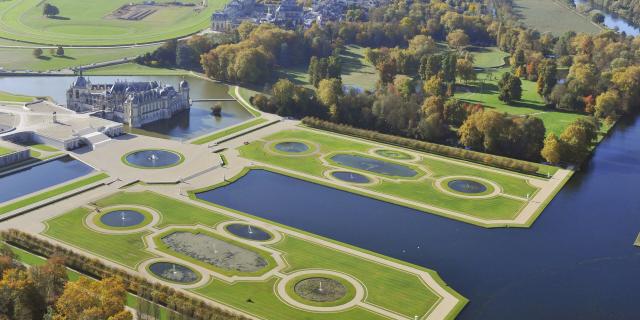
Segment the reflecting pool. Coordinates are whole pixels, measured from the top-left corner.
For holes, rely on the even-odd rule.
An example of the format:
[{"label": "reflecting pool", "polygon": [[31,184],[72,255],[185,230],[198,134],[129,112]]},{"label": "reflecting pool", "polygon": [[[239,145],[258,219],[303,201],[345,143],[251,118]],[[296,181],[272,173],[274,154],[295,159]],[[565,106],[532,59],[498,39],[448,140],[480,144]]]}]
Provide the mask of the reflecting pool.
[{"label": "reflecting pool", "polygon": [[331,160],[341,165],[353,168],[367,171],[383,175],[403,177],[412,177],[417,175],[416,171],[406,166],[393,163],[372,158],[357,155],[347,154],[338,154],[331,157]]},{"label": "reflecting pool", "polygon": [[29,168],[0,176],[0,202],[4,202],[66,182],[86,175],[93,171],[93,168],[80,161],[68,156],[33,166]]}]

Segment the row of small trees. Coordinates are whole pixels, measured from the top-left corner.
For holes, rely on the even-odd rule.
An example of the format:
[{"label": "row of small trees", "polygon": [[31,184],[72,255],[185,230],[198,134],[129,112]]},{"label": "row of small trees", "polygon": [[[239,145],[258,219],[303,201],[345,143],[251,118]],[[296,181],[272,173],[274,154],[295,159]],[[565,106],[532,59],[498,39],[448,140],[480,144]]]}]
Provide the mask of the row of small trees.
[{"label": "row of small trees", "polygon": [[427,152],[474,162],[482,164],[521,172],[529,174],[537,174],[539,167],[535,164],[519,160],[498,156],[432,143],[380,133],[375,131],[360,129],[349,126],[334,123],[315,118],[307,117],[302,120],[303,124],[319,129],[331,131],[356,137],[399,146]]},{"label": "row of small trees", "polygon": [[0,237],[8,243],[45,257],[49,257],[55,255],[63,257],[66,265],[70,268],[99,279],[114,277],[121,278],[128,292],[150,299],[153,303],[162,305],[174,312],[170,314],[173,319],[214,320],[243,320],[247,318],[227,311],[207,303],[202,300],[189,296],[170,287],[157,283],[153,283],[142,277],[107,265],[98,260],[87,257],[27,233],[13,229],[0,232]]}]

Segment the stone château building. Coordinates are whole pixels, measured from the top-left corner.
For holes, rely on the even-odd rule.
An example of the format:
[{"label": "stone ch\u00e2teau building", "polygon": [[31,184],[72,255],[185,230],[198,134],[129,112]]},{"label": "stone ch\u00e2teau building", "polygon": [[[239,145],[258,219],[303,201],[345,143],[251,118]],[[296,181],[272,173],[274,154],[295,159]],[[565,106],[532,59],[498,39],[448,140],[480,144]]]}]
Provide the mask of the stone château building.
[{"label": "stone ch\u00e2teau building", "polygon": [[102,117],[127,124],[133,127],[140,127],[145,124],[164,119],[168,119],[177,113],[190,108],[189,84],[185,81],[181,81],[177,91],[173,86],[161,84],[156,81],[140,82],[117,81],[113,84],[94,84],[89,80],[80,75],[67,91],[67,108],[79,112],[100,112]]}]

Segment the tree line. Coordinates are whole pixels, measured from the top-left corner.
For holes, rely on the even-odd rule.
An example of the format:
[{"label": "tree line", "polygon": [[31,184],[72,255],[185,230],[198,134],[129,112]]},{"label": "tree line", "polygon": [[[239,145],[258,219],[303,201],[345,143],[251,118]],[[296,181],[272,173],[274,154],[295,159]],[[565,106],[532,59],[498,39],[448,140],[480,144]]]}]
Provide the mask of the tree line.
[{"label": "tree line", "polygon": [[[165,307],[170,320],[243,320],[248,318],[227,311],[202,300],[183,293],[168,286],[155,282],[151,282],[145,278],[105,264],[97,259],[89,258],[68,249],[35,236],[15,229],[11,229],[0,232],[0,238],[7,243],[44,257],[60,257],[65,266],[97,279],[118,278],[125,290],[140,297],[137,312],[149,316],[158,315],[158,306]],[[58,320],[75,320],[83,318],[54,319]],[[86,319],[109,319],[104,317]],[[118,318],[108,320],[122,320]]]}]

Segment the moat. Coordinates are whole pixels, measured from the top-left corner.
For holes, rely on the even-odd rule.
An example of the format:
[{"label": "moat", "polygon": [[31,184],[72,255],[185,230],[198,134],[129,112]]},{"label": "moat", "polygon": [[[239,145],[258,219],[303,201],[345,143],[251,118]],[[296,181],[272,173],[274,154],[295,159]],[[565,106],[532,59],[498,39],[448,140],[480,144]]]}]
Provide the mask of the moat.
[{"label": "moat", "polygon": [[[172,119],[162,120],[147,124],[140,128],[126,128],[130,132],[136,134],[142,134],[162,138],[178,140],[187,140],[235,125],[253,117],[241,104],[235,101],[212,102],[194,102],[190,110],[176,114]],[[64,77],[43,76],[41,77],[0,77],[0,88],[4,91],[33,96],[51,97],[58,105],[66,102],[65,92],[77,77],[72,76]],[[193,77],[165,76],[85,76],[93,82],[98,83],[112,83],[117,80],[124,81],[157,81],[176,86],[184,79],[188,80],[190,87],[192,99],[229,99],[228,89],[226,85],[219,84]],[[210,108],[219,102],[222,106],[222,116],[216,117],[212,113]]]},{"label": "moat", "polygon": [[436,270],[445,281],[471,301],[460,314],[459,319],[634,319],[640,312],[640,307],[635,298],[640,289],[640,249],[632,246],[640,225],[640,203],[635,186],[640,176],[640,123],[618,123],[610,136],[600,145],[588,167],[574,176],[530,229],[486,229],[322,186],[261,170],[251,172],[233,184],[198,195],[202,199],[386,255]]}]

